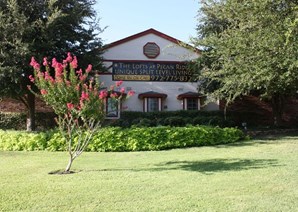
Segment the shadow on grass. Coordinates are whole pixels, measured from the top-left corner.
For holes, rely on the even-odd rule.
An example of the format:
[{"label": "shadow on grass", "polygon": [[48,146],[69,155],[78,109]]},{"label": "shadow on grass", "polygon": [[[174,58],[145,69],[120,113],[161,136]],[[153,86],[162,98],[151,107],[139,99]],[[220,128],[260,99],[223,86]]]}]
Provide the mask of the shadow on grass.
[{"label": "shadow on grass", "polygon": [[292,135],[288,134],[289,135],[269,135],[261,136],[257,136],[254,138],[253,138],[254,140],[269,141],[287,140],[289,140],[298,139],[298,135],[294,134],[296,135]]},{"label": "shadow on grass", "polygon": [[87,172],[91,172],[95,171],[99,172],[112,171],[133,171],[137,172],[142,171],[160,171],[181,170],[186,171],[199,172],[205,174],[213,174],[221,172],[239,171],[243,170],[258,169],[281,166],[276,159],[211,159],[213,160],[197,161],[171,161],[164,163],[155,165],[155,167],[141,168],[119,168],[111,169],[91,170],[87,170]]},{"label": "shadow on grass", "polygon": [[219,148],[223,148],[240,147],[250,146],[261,145],[269,145],[276,144],[284,142],[282,141],[297,140],[298,142],[298,135],[268,135],[264,136],[260,136],[253,138],[249,139],[251,140],[247,140],[239,141],[234,143],[219,145],[215,145],[211,147]]},{"label": "shadow on grass", "polygon": [[248,135],[255,140],[276,140],[282,140],[286,139],[286,140],[290,139],[297,138],[298,134],[298,129],[275,129],[271,130],[264,130],[254,131],[248,132]]},{"label": "shadow on grass", "polygon": [[276,159],[211,159],[213,160],[199,161],[173,161],[163,164],[159,165],[168,169],[173,169],[198,172],[206,174],[211,174],[219,172],[237,171],[255,169],[259,169],[278,166],[281,166]]}]

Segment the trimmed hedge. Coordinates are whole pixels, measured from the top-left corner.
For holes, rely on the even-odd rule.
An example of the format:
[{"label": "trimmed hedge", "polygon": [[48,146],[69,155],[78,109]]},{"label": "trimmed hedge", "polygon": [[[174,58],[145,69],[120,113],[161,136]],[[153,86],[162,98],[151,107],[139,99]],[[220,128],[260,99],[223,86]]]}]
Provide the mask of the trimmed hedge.
[{"label": "trimmed hedge", "polygon": [[0,112],[0,129],[11,129],[18,130],[25,129],[26,125],[26,114],[24,113],[6,113]]},{"label": "trimmed hedge", "polygon": [[[98,131],[94,136],[86,151],[139,151],[162,150],[176,148],[192,147],[216,145],[237,142],[245,137],[241,130],[234,128],[225,128],[202,126],[174,127],[165,126],[161,127],[135,128],[106,127]],[[32,133],[13,131],[6,131],[0,130],[0,150],[17,151],[30,151],[37,150],[60,151],[66,150],[66,145],[65,141],[61,136],[59,132],[51,131],[46,132]]]},{"label": "trimmed hedge", "polygon": [[[0,129],[26,130],[26,114],[24,113],[16,113],[0,112]],[[45,112],[39,112],[35,113],[36,124],[36,128],[39,130],[52,129],[57,126],[57,125],[54,119],[56,117],[55,113]]]},{"label": "trimmed hedge", "polygon": [[134,126],[141,127],[145,127],[152,126],[150,127],[159,126],[176,126],[199,125],[205,125],[225,127],[232,127],[236,126],[235,122],[229,117],[225,121],[224,115],[222,111],[192,111],[181,110],[177,111],[172,111],[150,112],[137,112],[129,111],[121,112],[121,118],[117,120],[112,120],[111,123],[106,123],[111,126],[128,127]]},{"label": "trimmed hedge", "polygon": [[[181,110],[179,111],[173,111],[151,112],[135,112],[129,111],[121,112],[121,118],[117,120],[106,120],[104,124],[105,126],[128,127],[134,126],[141,127],[170,126],[175,126],[198,125],[205,125],[225,127],[232,127],[236,124],[230,119],[226,120],[224,119],[222,111],[189,111]],[[26,113],[4,113],[0,112],[0,129],[26,130]],[[42,113],[40,112],[35,114],[36,120],[36,126],[38,130],[45,130],[52,129],[56,127],[56,123],[54,119],[57,116],[53,113]]]},{"label": "trimmed hedge", "polygon": [[[246,112],[248,113],[229,112],[225,120],[223,111],[191,111],[181,110],[179,111],[144,112],[125,111],[121,112],[121,118],[116,120],[107,120],[102,124],[105,126],[109,126],[127,128],[132,126],[139,127],[175,126],[202,125],[225,127],[236,127],[234,126],[242,127],[242,122],[246,122],[248,127],[258,126],[258,123],[261,119],[257,112],[252,113]],[[0,129],[4,129],[25,130],[26,126],[26,114],[22,113],[0,113]],[[54,120],[55,114],[53,113],[36,113],[36,125],[38,130],[46,130],[55,128],[56,124]]]}]

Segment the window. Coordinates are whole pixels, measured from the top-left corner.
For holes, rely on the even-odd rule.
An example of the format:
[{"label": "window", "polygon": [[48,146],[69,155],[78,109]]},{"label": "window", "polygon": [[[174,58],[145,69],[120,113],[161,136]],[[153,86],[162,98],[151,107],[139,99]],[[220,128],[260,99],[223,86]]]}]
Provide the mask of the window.
[{"label": "window", "polygon": [[147,98],[147,112],[159,111],[159,98]]},{"label": "window", "polygon": [[119,105],[120,103],[115,99],[111,98],[107,98],[106,105],[106,116],[109,118],[119,118]]},{"label": "window", "polygon": [[143,46],[143,52],[146,57],[151,58],[155,58],[160,54],[160,50],[159,46],[155,43],[151,42],[149,42],[144,45],[146,46]]},{"label": "window", "polygon": [[187,98],[186,101],[186,109],[189,110],[198,110],[198,99],[196,98]]},{"label": "window", "polygon": [[158,111],[162,111],[162,104],[164,100],[167,96],[167,94],[155,92],[153,91],[148,91],[150,92],[140,93],[138,96],[139,99],[143,100],[143,111],[146,112]]},{"label": "window", "polygon": [[183,110],[200,110],[200,100],[202,97],[202,95],[196,92],[188,91],[190,92],[183,93],[177,96],[177,99],[182,101]]}]

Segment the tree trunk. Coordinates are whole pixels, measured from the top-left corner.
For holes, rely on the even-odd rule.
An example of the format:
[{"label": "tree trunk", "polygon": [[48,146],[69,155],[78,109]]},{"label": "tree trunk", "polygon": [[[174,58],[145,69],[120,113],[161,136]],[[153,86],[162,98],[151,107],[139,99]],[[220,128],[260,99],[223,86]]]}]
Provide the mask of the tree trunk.
[{"label": "tree trunk", "polygon": [[27,98],[27,118],[26,123],[27,131],[34,131],[35,129],[35,95],[29,92]]},{"label": "tree trunk", "polygon": [[282,117],[284,110],[284,105],[285,99],[283,95],[279,94],[274,94],[272,97],[272,110],[273,116],[274,126],[278,127],[282,125]]},{"label": "tree trunk", "polygon": [[74,160],[74,159],[71,155],[67,166],[65,170],[65,173],[69,173],[70,171],[70,169]]}]

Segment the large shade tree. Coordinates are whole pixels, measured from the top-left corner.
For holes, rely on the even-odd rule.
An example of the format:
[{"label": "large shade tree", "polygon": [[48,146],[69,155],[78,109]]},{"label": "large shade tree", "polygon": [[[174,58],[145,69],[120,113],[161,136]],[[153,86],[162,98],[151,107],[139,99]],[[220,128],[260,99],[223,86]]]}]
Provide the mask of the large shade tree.
[{"label": "large shade tree", "polygon": [[32,56],[40,60],[43,56],[54,57],[58,59],[62,59],[66,52],[70,52],[77,56],[81,66],[87,66],[87,64],[92,63],[94,68],[98,70],[101,68],[101,50],[102,43],[99,35],[101,31],[97,14],[93,7],[96,2],[95,0],[0,0],[0,96],[5,97],[11,97],[22,101],[28,110],[27,121],[27,130],[34,130],[35,101],[35,97],[32,93],[28,91],[27,86],[30,82],[28,78],[33,72],[29,65]]},{"label": "large shade tree", "polygon": [[200,67],[200,77],[204,80],[205,90],[210,95],[214,97],[226,100],[227,104],[244,95],[257,94],[260,98],[269,100],[272,106],[274,119],[276,124],[281,123],[285,98],[297,95],[298,85],[298,23],[297,19],[298,15],[298,0],[249,0],[245,1],[233,0],[206,0],[201,2],[202,6],[199,12],[198,37],[193,40],[195,45],[203,49],[202,53],[202,57],[197,60]]}]

